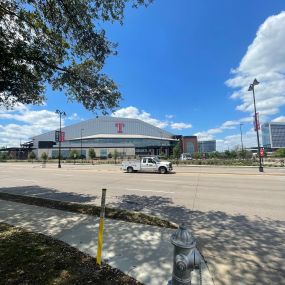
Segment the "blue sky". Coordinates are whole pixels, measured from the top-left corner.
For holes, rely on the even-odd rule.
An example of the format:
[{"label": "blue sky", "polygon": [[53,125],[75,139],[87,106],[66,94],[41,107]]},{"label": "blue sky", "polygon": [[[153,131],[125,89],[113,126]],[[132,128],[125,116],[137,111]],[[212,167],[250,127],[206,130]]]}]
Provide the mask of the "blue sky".
[{"label": "blue sky", "polygon": [[[242,122],[245,144],[249,146],[256,144],[255,134],[252,130],[252,98],[249,92],[245,93],[245,89],[255,77],[262,82],[256,89],[256,98],[262,121],[272,120],[285,121],[285,43],[285,8],[285,2],[281,0],[241,0],[237,1],[223,0],[218,1],[188,0],[157,0],[147,8],[127,9],[123,27],[117,24],[106,24],[108,39],[118,43],[118,55],[108,58],[104,71],[118,83],[123,99],[115,115],[119,116],[136,117],[161,127],[175,134],[198,135],[200,139],[217,139],[221,146],[234,147],[240,143],[240,131],[239,126]],[[0,110],[0,128],[1,132],[0,145],[14,145],[34,134],[47,130],[47,125],[51,128],[56,127],[57,121],[52,112],[59,108],[64,109],[68,115],[65,121],[65,126],[81,120],[94,117],[93,113],[85,110],[80,104],[67,102],[66,97],[59,92],[52,92],[48,87],[46,105],[41,107],[20,106],[18,110],[6,112]]]}]

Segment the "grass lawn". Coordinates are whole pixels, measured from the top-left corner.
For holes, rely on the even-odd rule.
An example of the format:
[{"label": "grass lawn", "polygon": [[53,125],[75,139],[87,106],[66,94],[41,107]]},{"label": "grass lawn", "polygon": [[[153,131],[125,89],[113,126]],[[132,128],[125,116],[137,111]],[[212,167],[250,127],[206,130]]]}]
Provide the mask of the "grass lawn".
[{"label": "grass lawn", "polygon": [[44,284],[83,284],[114,285],[118,284],[133,285],[143,285],[115,268],[112,268],[108,264],[103,264],[100,268],[96,263],[96,259],[89,256],[68,245],[65,243],[44,235],[26,231],[21,228],[11,226],[0,222],[0,284],[35,284],[39,285]]}]

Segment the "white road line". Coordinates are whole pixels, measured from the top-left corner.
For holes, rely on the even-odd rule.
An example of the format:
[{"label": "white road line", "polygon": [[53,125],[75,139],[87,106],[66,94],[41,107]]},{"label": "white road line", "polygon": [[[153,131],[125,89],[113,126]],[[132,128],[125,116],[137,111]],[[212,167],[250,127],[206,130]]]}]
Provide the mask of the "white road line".
[{"label": "white road line", "polygon": [[144,179],[144,181],[153,182],[157,182],[161,183],[159,182],[166,183],[178,183],[182,181],[180,180],[165,180],[151,179]]},{"label": "white road line", "polygon": [[148,190],[141,189],[129,188],[124,189],[127,191],[137,191],[146,192],[161,193],[170,194],[174,194],[175,192],[162,191]]},{"label": "white road line", "polygon": [[17,180],[28,182],[36,182],[36,180],[32,180],[19,178],[14,179]]}]

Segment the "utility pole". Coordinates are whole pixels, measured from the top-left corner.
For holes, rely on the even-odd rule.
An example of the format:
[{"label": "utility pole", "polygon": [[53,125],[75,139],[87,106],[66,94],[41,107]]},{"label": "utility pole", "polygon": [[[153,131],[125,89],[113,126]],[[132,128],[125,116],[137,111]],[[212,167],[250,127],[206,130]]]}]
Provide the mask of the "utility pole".
[{"label": "utility pole", "polygon": [[243,151],[243,143],[242,130],[242,125],[244,124],[240,123],[240,129],[241,139],[241,143],[242,153]]},{"label": "utility pole", "polygon": [[64,116],[66,116],[66,113],[64,111],[56,110],[56,113],[59,115],[60,119],[60,124],[59,139],[59,149],[58,164],[58,168],[61,168],[61,143],[62,139],[61,126],[61,118]]},{"label": "utility pole", "polygon": [[84,128],[81,128],[81,142],[80,155],[81,160],[83,160],[82,147],[82,133],[84,130]]},{"label": "utility pole", "polygon": [[254,116],[255,122],[254,122],[257,135],[258,152],[259,162],[259,172],[263,172],[263,168],[261,159],[260,150],[259,132],[259,122],[257,120],[256,104],[255,99],[255,93],[254,86],[258,85],[259,83],[255,78],[252,84],[250,84],[248,91],[252,91],[253,92],[254,110]]}]

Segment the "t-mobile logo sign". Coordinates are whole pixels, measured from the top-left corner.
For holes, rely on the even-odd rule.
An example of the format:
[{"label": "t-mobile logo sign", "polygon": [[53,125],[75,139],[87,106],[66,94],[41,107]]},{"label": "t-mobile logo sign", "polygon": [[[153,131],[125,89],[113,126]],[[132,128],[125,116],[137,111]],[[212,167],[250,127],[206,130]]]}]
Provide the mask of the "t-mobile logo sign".
[{"label": "t-mobile logo sign", "polygon": [[117,129],[117,133],[123,133],[123,127],[126,126],[122,123],[116,123],[115,125]]}]

